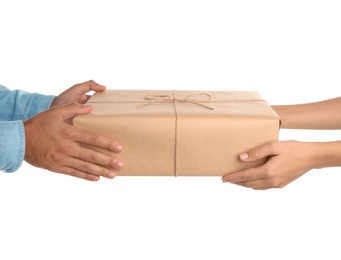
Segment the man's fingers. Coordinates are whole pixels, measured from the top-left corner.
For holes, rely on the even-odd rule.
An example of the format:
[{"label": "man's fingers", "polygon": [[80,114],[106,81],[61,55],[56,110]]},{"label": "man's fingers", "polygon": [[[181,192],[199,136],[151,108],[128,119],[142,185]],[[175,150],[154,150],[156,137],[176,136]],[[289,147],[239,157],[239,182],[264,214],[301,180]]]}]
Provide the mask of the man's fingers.
[{"label": "man's fingers", "polygon": [[111,169],[86,161],[74,158],[70,161],[69,165],[73,168],[84,173],[89,174],[105,177],[111,179],[115,177],[115,172]]},{"label": "man's fingers", "polygon": [[63,166],[58,172],[63,174],[79,178],[84,179],[90,181],[98,181],[100,178],[100,176],[84,172],[74,168],[66,166]]},{"label": "man's fingers", "polygon": [[75,141],[79,143],[88,145],[101,148],[112,151],[117,153],[122,151],[122,146],[117,142],[113,140],[103,136],[86,130],[80,129],[77,130],[79,131],[74,131],[73,136],[72,136]]},{"label": "man's fingers", "polygon": [[64,121],[64,120],[75,117],[77,115],[87,114],[93,110],[93,106],[91,105],[86,105],[74,103],[73,103],[66,105],[52,108],[51,111],[53,111],[54,115],[58,117],[60,119]]},{"label": "man's fingers", "polygon": [[[110,179],[113,179],[116,175],[114,170],[112,169],[115,167],[117,168],[114,164],[114,167],[110,167],[111,166],[106,167],[105,164],[101,165],[80,159],[81,158],[74,158],[70,157],[63,161],[63,166],[56,170],[61,173],[67,174],[81,178],[86,179],[88,179],[89,175],[103,177]],[[90,179],[94,177],[90,176]],[[120,161],[116,160],[114,160],[118,162]]]},{"label": "man's fingers", "polygon": [[[99,152],[89,149],[83,147],[79,147],[76,149],[69,149],[69,155],[75,158],[79,159],[84,162],[88,162],[93,164],[102,166],[107,168],[119,170],[123,167],[123,163],[118,159],[112,156]],[[99,172],[89,171],[85,170],[85,172],[91,172],[95,174],[104,176]],[[84,165],[84,167],[88,166]]]}]

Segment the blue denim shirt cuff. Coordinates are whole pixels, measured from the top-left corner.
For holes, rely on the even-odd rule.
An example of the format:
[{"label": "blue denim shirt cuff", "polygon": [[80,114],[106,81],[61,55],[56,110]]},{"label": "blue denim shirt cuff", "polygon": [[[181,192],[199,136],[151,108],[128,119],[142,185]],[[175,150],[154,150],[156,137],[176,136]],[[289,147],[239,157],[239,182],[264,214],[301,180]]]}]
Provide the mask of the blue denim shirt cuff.
[{"label": "blue denim shirt cuff", "polygon": [[0,137],[0,155],[1,153],[0,162],[0,170],[6,172],[13,172],[17,171],[22,164],[25,154],[25,137],[24,126],[22,121],[5,121],[0,123],[1,134]]},{"label": "blue denim shirt cuff", "polygon": [[50,108],[50,106],[55,97],[56,96],[49,95],[45,95],[34,93],[36,94],[33,94],[29,104],[30,110],[30,117],[39,113]]}]

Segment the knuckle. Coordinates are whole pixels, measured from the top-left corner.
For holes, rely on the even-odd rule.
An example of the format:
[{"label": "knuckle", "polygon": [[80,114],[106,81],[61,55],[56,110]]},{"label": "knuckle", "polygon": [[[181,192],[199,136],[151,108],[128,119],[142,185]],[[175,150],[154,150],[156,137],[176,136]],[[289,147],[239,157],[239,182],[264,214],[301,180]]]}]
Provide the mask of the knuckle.
[{"label": "knuckle", "polygon": [[96,153],[92,152],[91,152],[88,157],[89,157],[89,161],[93,162],[97,162],[98,157]]},{"label": "knuckle", "polygon": [[98,143],[99,139],[97,135],[94,134],[90,136],[90,144],[96,146]]},{"label": "knuckle", "polygon": [[241,172],[239,178],[241,181],[245,181],[246,179],[246,177],[245,172]]},{"label": "knuckle", "polygon": [[74,138],[76,134],[74,131],[69,131],[71,130],[67,127],[66,127],[60,130],[61,139],[62,137],[65,140],[69,140]]},{"label": "knuckle", "polygon": [[72,152],[73,148],[71,146],[67,145],[62,145],[58,148],[58,152],[59,152],[63,154],[70,154]]},{"label": "knuckle", "polygon": [[117,162],[117,160],[113,158],[110,158],[108,162],[108,166],[113,167],[115,167]]},{"label": "knuckle", "polygon": [[255,159],[256,159],[260,158],[261,152],[260,148],[254,148],[253,150],[249,152],[249,157]]},{"label": "knuckle", "polygon": [[65,153],[61,150],[57,151],[59,152],[54,152],[50,153],[45,157],[50,163],[54,168],[59,167],[63,163],[65,159],[64,155]]},{"label": "knuckle", "polygon": [[106,177],[110,177],[110,172],[112,172],[108,169],[106,169],[104,168],[101,173],[101,176]]},{"label": "knuckle", "polygon": [[79,169],[83,172],[88,173],[90,172],[90,169],[89,164],[85,163],[84,162],[81,166],[81,169]]},{"label": "knuckle", "polygon": [[70,101],[68,104],[72,106],[79,106],[79,103],[75,101]]},{"label": "knuckle", "polygon": [[107,149],[112,151],[115,150],[116,146],[117,145],[113,142],[108,142]]},{"label": "knuckle", "polygon": [[62,156],[58,155],[54,155],[52,158],[53,161],[55,165],[59,165],[57,167],[63,163],[64,159]]},{"label": "knuckle", "polygon": [[100,178],[101,177],[96,175],[90,174],[86,174],[83,178],[86,180],[95,182],[99,180]]}]

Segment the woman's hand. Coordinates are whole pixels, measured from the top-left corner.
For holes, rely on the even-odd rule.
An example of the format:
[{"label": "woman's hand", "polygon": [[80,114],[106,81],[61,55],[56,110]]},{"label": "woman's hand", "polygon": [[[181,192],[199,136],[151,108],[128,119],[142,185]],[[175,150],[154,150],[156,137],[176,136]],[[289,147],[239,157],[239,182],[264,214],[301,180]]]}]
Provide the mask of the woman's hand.
[{"label": "woman's hand", "polygon": [[231,183],[258,190],[263,190],[273,188],[281,188],[298,178],[313,168],[315,168],[314,152],[317,147],[318,143],[309,143],[294,141],[273,141],[246,152],[239,156],[240,160],[246,163],[264,158],[268,158],[266,163],[258,167],[248,169],[223,176],[222,181]]}]

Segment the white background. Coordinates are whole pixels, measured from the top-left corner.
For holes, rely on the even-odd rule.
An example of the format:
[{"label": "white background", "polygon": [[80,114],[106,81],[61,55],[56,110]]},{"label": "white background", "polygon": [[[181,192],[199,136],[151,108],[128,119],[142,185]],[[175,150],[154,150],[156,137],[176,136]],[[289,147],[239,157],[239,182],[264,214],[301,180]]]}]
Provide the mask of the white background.
[{"label": "white background", "polygon": [[[56,95],[75,84],[92,79],[112,89],[185,89],[250,90],[258,91],[270,104],[304,103],[339,96],[341,83],[341,19],[339,1],[292,0],[282,1],[190,1],[186,0],[158,1],[71,1],[0,1],[0,83],[10,88]],[[113,180],[102,179],[94,183],[38,169],[24,163],[20,170],[12,174],[0,173],[0,259],[256,259],[340,259],[341,210],[340,168],[331,168],[311,171],[284,188],[265,191],[257,191],[223,183],[219,177],[194,177],[190,178],[156,177],[118,177]],[[305,141],[327,141],[340,139],[341,131],[316,131],[280,130],[280,140],[293,139]]]}]

